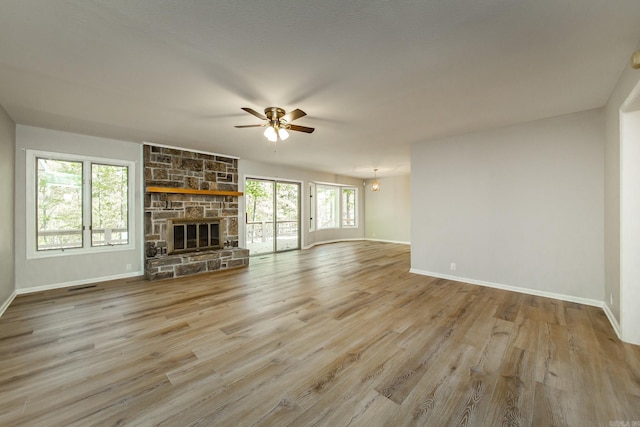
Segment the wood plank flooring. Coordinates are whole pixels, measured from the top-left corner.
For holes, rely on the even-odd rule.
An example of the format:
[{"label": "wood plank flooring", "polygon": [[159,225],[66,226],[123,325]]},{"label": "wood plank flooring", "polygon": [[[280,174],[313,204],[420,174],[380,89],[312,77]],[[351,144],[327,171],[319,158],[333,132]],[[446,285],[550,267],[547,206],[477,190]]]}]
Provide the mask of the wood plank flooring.
[{"label": "wood plank flooring", "polygon": [[410,274],[408,246],[373,242],[350,242],[318,246],[313,249],[252,258],[250,268],[158,282],[135,279],[114,281],[17,297],[0,320],[0,426],[57,426],[120,425],[201,426],[393,426],[416,425],[443,426],[583,426],[640,425],[640,347],[619,342],[601,309],[587,306]]}]

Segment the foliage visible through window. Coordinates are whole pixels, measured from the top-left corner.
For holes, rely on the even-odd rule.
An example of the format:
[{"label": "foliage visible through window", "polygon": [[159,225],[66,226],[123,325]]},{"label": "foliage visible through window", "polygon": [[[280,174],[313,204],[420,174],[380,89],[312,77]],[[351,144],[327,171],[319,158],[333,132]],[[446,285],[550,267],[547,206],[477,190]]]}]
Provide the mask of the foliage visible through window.
[{"label": "foliage visible through window", "polygon": [[269,181],[255,180],[247,179],[245,185],[246,214],[248,243],[254,243],[257,241],[263,241],[272,238],[272,227],[267,227],[264,225],[273,223],[273,184]]},{"label": "foliage visible through window", "polygon": [[[129,167],[118,165],[93,163],[86,160],[73,160],[36,157],[36,181],[37,185],[36,208],[36,250],[41,251],[87,247],[90,239],[91,246],[124,245],[129,244]],[[91,183],[91,187],[85,192],[85,183]],[[85,221],[91,223],[90,227],[84,227]],[[85,234],[86,230],[91,230],[90,236]]]},{"label": "foliage visible through window", "polygon": [[356,188],[342,188],[342,227],[356,227]]},{"label": "foliage visible through window", "polygon": [[316,190],[316,196],[317,200],[316,205],[317,212],[316,229],[339,228],[339,196],[338,198],[339,187],[321,185],[317,185]]},{"label": "foliage visible through window", "polygon": [[255,179],[247,178],[245,184],[246,218],[246,241],[252,254],[268,253],[299,248],[299,240],[300,184],[296,183],[265,179]]},{"label": "foliage visible through window", "polygon": [[128,244],[128,168],[123,166],[98,164],[92,164],[92,177],[91,181],[92,195],[92,222],[91,233],[93,246]]},{"label": "foliage visible through window", "polygon": [[279,250],[294,249],[299,247],[299,193],[300,185],[296,183],[276,182],[276,217],[277,223],[276,227],[277,249]]},{"label": "foliage visible through window", "polygon": [[310,231],[333,228],[350,228],[357,227],[358,195],[356,187],[349,187],[338,185],[312,183],[310,187],[311,199],[310,210],[316,214],[311,216]]},{"label": "foliage visible through window", "polygon": [[83,162],[57,160],[37,158],[37,250],[73,248],[83,247],[82,218],[82,184]]}]

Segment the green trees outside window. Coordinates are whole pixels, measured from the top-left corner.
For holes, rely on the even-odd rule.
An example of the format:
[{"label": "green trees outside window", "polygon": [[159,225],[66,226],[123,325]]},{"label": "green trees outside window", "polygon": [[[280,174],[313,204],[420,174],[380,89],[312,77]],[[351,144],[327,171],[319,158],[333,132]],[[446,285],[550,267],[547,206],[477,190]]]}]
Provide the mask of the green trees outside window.
[{"label": "green trees outside window", "polygon": [[82,198],[82,188],[83,162],[69,161],[37,158],[37,250],[45,250],[83,247],[82,219],[83,215]]},{"label": "green trees outside window", "polygon": [[338,196],[339,192],[339,187],[321,185],[317,185],[316,189],[317,201],[317,220],[316,225],[317,229],[338,228],[339,224],[340,200]]},{"label": "green trees outside window", "polygon": [[342,227],[356,227],[356,188],[342,188]]},{"label": "green trees outside window", "polygon": [[98,246],[124,244],[128,244],[128,168],[123,166],[99,164],[92,164],[92,173],[91,186],[92,194],[91,203],[92,207],[91,226],[92,246]]}]

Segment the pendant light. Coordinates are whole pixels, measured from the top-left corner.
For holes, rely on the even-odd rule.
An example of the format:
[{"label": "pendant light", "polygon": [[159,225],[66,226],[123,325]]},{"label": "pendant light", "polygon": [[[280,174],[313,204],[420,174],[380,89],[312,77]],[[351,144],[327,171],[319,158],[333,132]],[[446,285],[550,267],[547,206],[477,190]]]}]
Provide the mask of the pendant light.
[{"label": "pendant light", "polygon": [[380,183],[377,179],[377,172],[378,168],[374,169],[374,179],[371,184],[371,189],[373,192],[377,192],[380,191]]}]

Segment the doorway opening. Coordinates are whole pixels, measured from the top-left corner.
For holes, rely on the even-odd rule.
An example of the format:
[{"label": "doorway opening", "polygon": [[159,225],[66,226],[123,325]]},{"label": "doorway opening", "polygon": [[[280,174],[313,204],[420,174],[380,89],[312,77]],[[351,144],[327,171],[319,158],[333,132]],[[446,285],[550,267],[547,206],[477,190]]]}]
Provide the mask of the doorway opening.
[{"label": "doorway opening", "polygon": [[246,178],[245,185],[245,195],[246,205],[245,212],[246,246],[250,251],[251,255],[256,255],[300,249],[300,183],[296,182],[253,178]]}]

